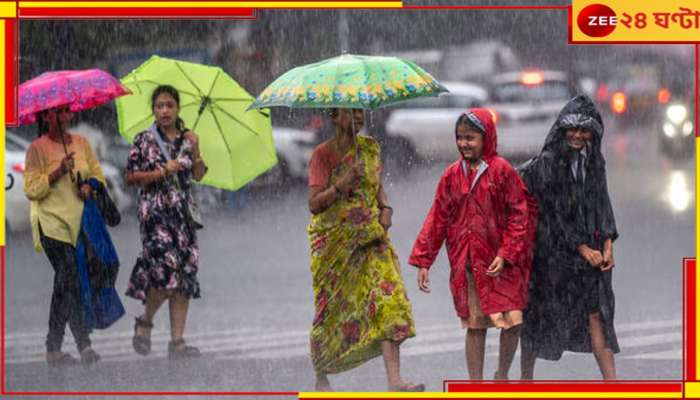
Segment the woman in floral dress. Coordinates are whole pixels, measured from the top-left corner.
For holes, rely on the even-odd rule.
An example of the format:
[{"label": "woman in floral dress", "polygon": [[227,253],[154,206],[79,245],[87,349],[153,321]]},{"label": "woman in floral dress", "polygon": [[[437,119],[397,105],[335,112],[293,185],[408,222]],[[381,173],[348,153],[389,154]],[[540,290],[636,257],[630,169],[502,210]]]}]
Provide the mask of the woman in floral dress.
[{"label": "woman in floral dress", "polygon": [[[204,175],[206,168],[199,152],[197,136],[184,128],[184,124],[178,116],[180,107],[178,91],[171,86],[159,86],[154,91],[151,100],[155,123],[147,130],[136,136],[128,159],[126,177],[126,183],[139,186],[138,216],[143,247],[142,253],[137,260],[131,275],[126,294],[145,303],[145,313],[136,319],[133,346],[138,354],[147,355],[151,348],[150,334],[154,315],[165,300],[169,298],[171,331],[171,341],[169,345],[169,355],[171,359],[194,357],[199,356],[199,350],[192,346],[187,346],[183,338],[189,299],[201,297],[197,277],[199,254],[196,238],[196,228],[189,213],[190,189],[192,179],[199,181]],[[166,157],[161,148],[170,153]]]},{"label": "woman in floral dress", "polygon": [[381,165],[378,143],[372,138],[357,134],[364,122],[363,110],[333,109],[330,117],[336,128],[336,135],[315,149],[309,164],[309,207],[313,217],[308,229],[311,252],[311,264],[316,310],[310,335],[311,355],[317,377],[316,391],[332,390],[326,375],[351,369],[381,354],[384,358],[390,391],[423,391],[424,385],[407,383],[400,377],[399,358],[399,344],[416,333],[411,308],[404,286],[396,253],[390,242],[387,231],[391,225],[392,210],[380,182]]}]

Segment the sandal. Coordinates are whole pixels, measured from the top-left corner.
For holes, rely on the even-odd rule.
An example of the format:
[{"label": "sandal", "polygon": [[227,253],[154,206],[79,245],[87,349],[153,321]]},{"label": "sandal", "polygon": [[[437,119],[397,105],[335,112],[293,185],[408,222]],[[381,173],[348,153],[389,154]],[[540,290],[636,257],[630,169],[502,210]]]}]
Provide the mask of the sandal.
[{"label": "sandal", "polygon": [[389,391],[394,392],[424,392],[425,390],[425,385],[421,383],[421,384],[404,383],[403,385],[395,387],[391,387],[390,386]]},{"label": "sandal", "polygon": [[175,360],[192,358],[196,358],[201,356],[199,349],[193,346],[189,346],[185,345],[184,339],[177,339],[179,340],[169,342],[168,351],[168,358],[171,360]]},{"label": "sandal", "polygon": [[97,363],[100,359],[101,358],[99,354],[94,351],[91,347],[87,347],[80,352],[81,362],[84,365],[92,365]]},{"label": "sandal", "polygon": [[77,365],[79,361],[68,353],[54,352],[60,354],[55,356],[51,355],[53,352],[47,353],[46,358],[47,363],[51,367],[68,366]]},{"label": "sandal", "polygon": [[138,330],[138,327],[152,329],[154,325],[150,322],[145,321],[142,317],[135,317],[134,334],[132,341],[132,345],[136,353],[145,356],[149,354],[151,350],[151,344],[150,333],[148,337],[137,334]]}]

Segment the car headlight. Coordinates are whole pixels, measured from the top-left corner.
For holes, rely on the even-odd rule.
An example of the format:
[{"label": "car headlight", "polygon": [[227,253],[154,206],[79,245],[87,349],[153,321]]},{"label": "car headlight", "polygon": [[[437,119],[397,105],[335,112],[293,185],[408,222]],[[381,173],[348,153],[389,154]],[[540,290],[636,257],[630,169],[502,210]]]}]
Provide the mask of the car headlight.
[{"label": "car headlight", "polygon": [[671,138],[675,137],[677,132],[676,127],[672,124],[666,121],[663,125],[663,131],[665,135],[669,138]]},{"label": "car headlight", "polygon": [[667,108],[666,113],[667,116],[670,121],[677,125],[684,121],[687,116],[687,108],[682,105],[672,105]]},{"label": "car headlight", "polygon": [[687,121],[683,124],[682,128],[682,132],[684,136],[689,136],[693,131],[694,127],[692,122],[691,121]]}]

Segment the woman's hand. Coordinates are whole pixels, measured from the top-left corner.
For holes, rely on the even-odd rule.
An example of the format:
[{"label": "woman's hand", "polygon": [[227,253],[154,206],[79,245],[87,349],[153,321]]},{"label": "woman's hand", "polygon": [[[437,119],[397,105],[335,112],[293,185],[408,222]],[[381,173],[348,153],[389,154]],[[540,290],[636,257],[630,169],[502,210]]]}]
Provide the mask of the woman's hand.
[{"label": "woman's hand", "polygon": [[605,244],[604,248],[603,255],[602,254],[603,260],[601,266],[601,271],[606,271],[612,269],[615,265],[614,257],[613,254],[612,241],[608,239]]},{"label": "woman's hand", "polygon": [[363,160],[359,158],[356,158],[349,170],[345,172],[343,176],[336,182],[336,187],[342,192],[347,194],[350,190],[356,187],[360,180],[364,176],[365,168],[365,164]]},{"label": "woman's hand", "polygon": [[417,281],[419,289],[423,292],[428,293],[431,291],[429,283],[430,283],[429,278],[429,270],[426,268],[419,268],[417,277]]},{"label": "woman's hand", "polygon": [[487,269],[486,275],[493,277],[497,277],[502,271],[504,267],[505,262],[503,258],[497,255]]},{"label": "woman's hand", "polygon": [[392,225],[392,221],[393,211],[390,207],[385,207],[380,209],[379,218],[379,223],[384,227],[385,231],[389,231],[388,230]]},{"label": "woman's hand", "polygon": [[75,159],[74,161],[75,152],[71,152],[65,156],[62,160],[60,166],[61,173],[64,174],[69,172],[74,169],[75,165]]},{"label": "woman's hand", "polygon": [[79,197],[84,201],[92,197],[92,187],[87,183],[83,183],[80,187],[79,193]]},{"label": "woman's hand", "polygon": [[601,267],[601,264],[603,264],[603,256],[600,251],[594,250],[585,244],[581,244],[583,245],[579,245],[577,249],[579,253],[592,267],[596,268]]},{"label": "woman's hand", "polygon": [[168,160],[164,167],[167,174],[167,175],[171,175],[174,174],[182,169],[182,167],[180,163],[176,160]]}]

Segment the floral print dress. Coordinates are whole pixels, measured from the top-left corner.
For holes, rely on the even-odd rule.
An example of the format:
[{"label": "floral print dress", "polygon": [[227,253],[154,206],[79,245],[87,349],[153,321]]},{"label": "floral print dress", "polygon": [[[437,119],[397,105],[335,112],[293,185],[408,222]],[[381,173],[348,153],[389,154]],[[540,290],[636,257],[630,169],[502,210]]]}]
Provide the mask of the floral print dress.
[{"label": "floral print dress", "polygon": [[[177,159],[186,169],[168,178],[139,188],[138,215],[143,249],[133,269],[126,294],[131,297],[145,301],[149,289],[177,289],[188,298],[200,298],[200,289],[197,277],[199,251],[196,240],[196,232],[188,223],[188,209],[187,202],[190,191],[193,161],[191,151],[192,143],[184,137],[183,131],[173,143],[163,137],[163,142],[172,159]],[[127,172],[153,171],[165,166],[166,161],[154,136],[155,132],[147,130],[136,136],[127,163]],[[179,181],[179,185],[175,183],[176,176]]]},{"label": "floral print dress", "polygon": [[379,189],[380,177],[379,144],[369,137],[357,136],[357,144],[331,172],[329,183],[335,183],[348,169],[353,157],[363,157],[366,170],[359,187],[352,194],[337,201],[326,210],[313,216],[308,231],[311,250],[311,267],[315,300],[315,314],[310,335],[311,355],[316,373],[338,373],[355,367],[381,354],[381,343],[384,339],[399,342],[416,335],[411,308],[400,273],[400,267],[396,253],[385,230],[379,222],[379,209],[376,197]]}]

